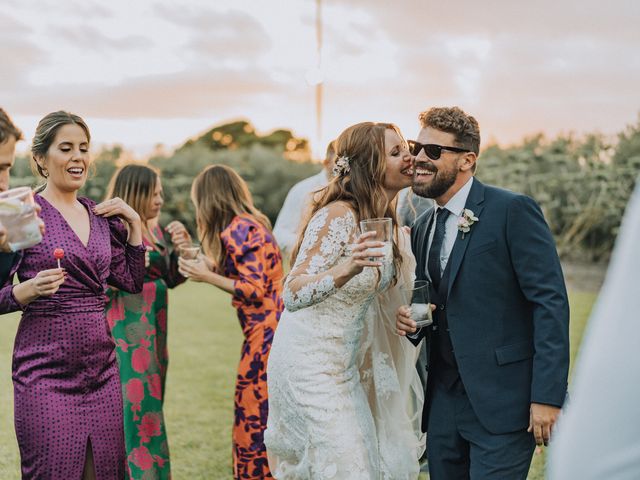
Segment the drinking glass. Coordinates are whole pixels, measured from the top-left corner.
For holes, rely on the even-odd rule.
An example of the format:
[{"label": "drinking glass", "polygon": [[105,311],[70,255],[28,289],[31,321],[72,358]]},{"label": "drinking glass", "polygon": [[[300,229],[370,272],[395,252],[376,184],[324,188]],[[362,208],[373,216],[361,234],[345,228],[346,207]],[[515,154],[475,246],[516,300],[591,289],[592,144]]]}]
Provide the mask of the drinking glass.
[{"label": "drinking glass", "polygon": [[382,257],[371,257],[370,261],[381,261],[385,262],[390,260],[392,256],[392,219],[387,217],[382,218],[373,218],[360,221],[360,227],[361,233],[375,232],[375,236],[368,238],[368,241],[377,241],[385,243],[380,247],[370,248],[369,251],[381,252],[385,255]]},{"label": "drinking glass", "polygon": [[192,243],[180,246],[179,252],[179,256],[184,259],[193,261],[198,260],[199,255],[201,250],[199,245]]},{"label": "drinking glass", "polygon": [[10,249],[13,251],[21,250],[38,244],[42,239],[42,235],[40,229],[40,222],[37,215],[32,190],[28,187],[19,187],[4,192],[0,192],[0,222],[4,227],[7,232],[7,241]]},{"label": "drinking glass", "polygon": [[433,324],[432,311],[430,303],[429,281],[423,280],[416,280],[404,283],[400,288],[406,303],[410,306],[411,314],[411,319],[416,322],[417,327],[423,327]]}]

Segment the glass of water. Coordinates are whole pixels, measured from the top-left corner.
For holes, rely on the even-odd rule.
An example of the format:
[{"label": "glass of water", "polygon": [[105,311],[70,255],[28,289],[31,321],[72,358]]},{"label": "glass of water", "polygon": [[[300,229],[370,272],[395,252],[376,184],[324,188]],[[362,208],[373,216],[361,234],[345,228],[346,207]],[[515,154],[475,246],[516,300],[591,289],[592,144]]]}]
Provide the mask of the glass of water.
[{"label": "glass of water", "polygon": [[35,203],[32,191],[29,187],[19,187],[4,192],[0,192],[0,222],[4,227],[7,232],[7,240],[9,248],[13,251],[21,250],[38,244],[42,239],[42,235],[40,229],[40,221],[37,215]]},{"label": "glass of water", "polygon": [[373,218],[360,221],[360,227],[361,233],[375,232],[375,236],[367,239],[369,241],[376,241],[383,242],[384,246],[369,249],[370,251],[381,252],[385,255],[382,257],[371,257],[370,261],[380,261],[385,262],[390,260],[392,256],[392,219],[387,217],[382,218]]},{"label": "glass of water", "polygon": [[430,296],[429,289],[430,285],[429,281],[423,280],[417,280],[404,283],[400,288],[406,303],[410,307],[411,313],[411,319],[416,322],[418,328],[430,325],[433,323],[432,311],[430,301]]}]

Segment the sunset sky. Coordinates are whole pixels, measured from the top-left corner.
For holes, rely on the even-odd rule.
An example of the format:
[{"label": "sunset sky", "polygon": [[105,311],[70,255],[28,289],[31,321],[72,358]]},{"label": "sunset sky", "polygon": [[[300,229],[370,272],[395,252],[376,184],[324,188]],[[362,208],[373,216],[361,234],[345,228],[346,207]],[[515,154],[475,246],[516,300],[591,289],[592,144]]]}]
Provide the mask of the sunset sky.
[{"label": "sunset sky", "polygon": [[[633,0],[545,0],[522,2],[513,0],[457,1],[407,0],[323,0],[323,45],[320,74],[316,70],[315,0],[236,0],[232,2],[144,0],[3,0],[0,15],[0,103],[31,139],[37,120],[50,111],[65,109],[84,116],[91,127],[95,143],[121,143],[141,157],[149,153],[158,142],[172,148],[216,124],[240,118],[251,120],[260,132],[289,127],[297,135],[309,138],[317,152],[346,126],[364,120],[396,122],[410,139],[418,133],[417,114],[430,106],[459,105],[479,120],[485,145],[489,142],[511,143],[540,130],[548,133],[601,131],[610,135],[637,121],[640,110],[640,2]],[[313,78],[324,79],[324,115],[322,139],[316,137]]]}]

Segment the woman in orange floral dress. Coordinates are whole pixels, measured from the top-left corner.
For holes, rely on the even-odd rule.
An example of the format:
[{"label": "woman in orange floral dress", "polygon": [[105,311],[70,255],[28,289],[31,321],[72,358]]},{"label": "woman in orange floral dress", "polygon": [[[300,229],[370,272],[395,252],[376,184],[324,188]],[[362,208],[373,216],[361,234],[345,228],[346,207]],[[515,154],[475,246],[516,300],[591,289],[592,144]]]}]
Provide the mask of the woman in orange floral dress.
[{"label": "woman in orange floral dress", "polygon": [[251,196],[244,181],[232,168],[214,164],[201,172],[194,181],[191,196],[196,209],[196,218],[205,256],[198,261],[179,260],[180,272],[191,280],[208,282],[232,295],[232,305],[236,308],[245,339],[242,346],[236,384],[234,412],[235,416],[233,431],[233,474],[235,479],[257,479],[272,478],[268,465],[263,435],[267,422],[268,407],[266,365],[272,341],[283,307],[281,296],[283,273],[281,253],[271,232],[268,218],[254,207]]}]

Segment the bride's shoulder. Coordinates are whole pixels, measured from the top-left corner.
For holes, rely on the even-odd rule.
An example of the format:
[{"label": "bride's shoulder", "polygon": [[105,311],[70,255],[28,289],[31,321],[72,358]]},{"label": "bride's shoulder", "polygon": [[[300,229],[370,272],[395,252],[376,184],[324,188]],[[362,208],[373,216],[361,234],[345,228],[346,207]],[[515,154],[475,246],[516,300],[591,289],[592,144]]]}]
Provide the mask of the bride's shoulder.
[{"label": "bride's shoulder", "polygon": [[356,214],[352,207],[348,203],[341,201],[335,201],[337,202],[332,202],[317,210],[311,218],[309,223],[317,226],[322,225],[340,225],[340,227],[351,231],[357,225]]},{"label": "bride's shoulder", "polygon": [[320,209],[316,213],[321,213],[329,218],[348,217],[354,220],[355,223],[356,214],[352,206],[346,202],[342,201],[336,201],[328,204]]}]

